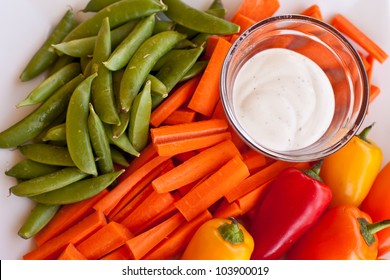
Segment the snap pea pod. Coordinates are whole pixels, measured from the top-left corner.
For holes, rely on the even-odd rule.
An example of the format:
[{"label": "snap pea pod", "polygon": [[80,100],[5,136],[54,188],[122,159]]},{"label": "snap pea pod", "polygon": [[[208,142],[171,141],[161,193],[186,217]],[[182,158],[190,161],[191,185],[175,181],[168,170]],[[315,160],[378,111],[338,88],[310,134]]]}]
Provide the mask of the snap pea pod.
[{"label": "snap pea pod", "polygon": [[59,170],[61,167],[57,166],[49,165],[36,162],[29,159],[23,159],[11,167],[9,170],[5,171],[5,175],[13,177],[23,180],[27,180],[48,174]]},{"label": "snap pea pod", "polygon": [[50,205],[42,204],[38,203],[32,210],[20,229],[19,228],[18,235],[24,239],[28,239],[34,236],[47,225],[60,209],[61,205]]},{"label": "snap pea pod", "polygon": [[89,0],[87,4],[83,10],[83,12],[97,12],[109,5],[119,1],[120,0]]},{"label": "snap pea pod", "polygon": [[105,124],[104,126],[106,134],[110,144],[114,145],[119,148],[123,151],[126,152],[131,155],[138,157],[140,154],[133,146],[130,141],[127,135],[124,133],[117,137],[113,136],[112,126]]},{"label": "snap pea pod", "polygon": [[129,133],[129,139],[135,149],[140,152],[147,144],[148,140],[149,130],[149,126],[151,111],[152,102],[151,97],[151,83],[149,79],[145,84],[145,85],[142,91],[135,97],[133,106],[130,112]]},{"label": "snap pea pod", "polygon": [[168,96],[168,92],[167,88],[163,82],[162,82],[157,78],[153,75],[149,74],[147,77],[147,81],[148,79],[151,83],[151,94],[157,95],[162,97],[164,98]]},{"label": "snap pea pod", "polygon": [[[73,57],[86,57],[92,55],[96,41],[96,35],[72,40],[53,45],[53,48],[57,50],[57,52]],[[111,47],[115,49],[131,31],[135,26],[139,20],[132,20],[112,30],[111,31]]]},{"label": "snap pea pod", "polygon": [[70,99],[66,117],[66,139],[70,156],[77,167],[83,172],[97,176],[97,171],[89,135],[87,122],[89,111],[89,106],[91,91],[91,84],[98,74],[94,73],[85,79],[74,91]]},{"label": "snap pea pod", "polygon": [[208,60],[203,60],[201,61],[197,61],[185,74],[181,79],[180,82],[183,82],[188,80],[198,75],[204,71],[208,63]]},{"label": "snap pea pod", "polygon": [[77,24],[72,10],[68,10],[58,23],[55,28],[51,34],[39,49],[33,56],[25,68],[20,75],[20,79],[23,81],[27,81],[32,79],[42,73],[52,65],[57,60],[58,56],[52,49],[51,45],[61,42],[67,35]]},{"label": "snap pea pod", "polygon": [[67,186],[60,189],[45,193],[35,196],[29,197],[33,200],[39,203],[50,205],[62,205],[74,203],[85,200],[92,197],[96,195],[108,187],[114,182],[116,178],[124,172],[123,168],[122,170],[117,171],[82,180],[71,184]]},{"label": "snap pea pod", "polygon": [[176,24],[175,22],[171,21],[167,21],[157,20],[155,23],[155,25],[153,31],[153,35],[162,32],[167,31],[171,31],[175,30]]},{"label": "snap pea pod", "polygon": [[40,103],[44,101],[49,97],[58,89],[65,84],[81,73],[81,67],[79,63],[75,62],[66,65],[62,68],[48,77],[28,94],[28,96],[17,105],[17,107],[33,105]]},{"label": "snap pea pod", "polygon": [[33,139],[39,135],[59,116],[65,111],[68,105],[70,97],[76,87],[80,84],[84,77],[80,74],[59,89],[36,109],[24,118],[7,129],[1,132],[0,133],[0,148],[9,148],[18,146]]},{"label": "snap pea pod", "polygon": [[168,8],[164,13],[172,20],[181,25],[193,30],[204,33],[215,34],[221,35],[222,34],[233,34],[239,32],[240,27],[236,24],[199,10],[192,7],[180,0],[164,0],[168,7]]},{"label": "snap pea pod", "polygon": [[197,47],[197,45],[193,42],[190,40],[186,39],[184,40],[183,40],[177,43],[174,47],[174,49],[178,49],[193,48]]},{"label": "snap pea pod", "polygon": [[17,196],[28,197],[38,195],[47,192],[62,188],[70,184],[80,180],[88,176],[88,174],[84,173],[77,168],[73,167],[67,167],[51,173],[44,175],[25,181],[11,187],[10,192]]},{"label": "snap pea pod", "polygon": [[118,46],[112,53],[108,59],[104,64],[106,67],[112,71],[116,71],[126,66],[129,61],[141,44],[148,38],[152,35],[155,22],[155,13],[140,20],[138,24],[135,27],[129,34]]},{"label": "snap pea pod", "polygon": [[126,158],[123,154],[123,153],[111,146],[110,146],[112,161],[116,164],[123,167],[128,167],[129,165],[129,163]]},{"label": "snap pea pod", "polygon": [[49,76],[53,74],[65,66],[71,63],[76,62],[77,62],[75,58],[75,57],[70,56],[66,55],[60,55],[56,61],[50,68],[48,72],[48,74]]},{"label": "snap pea pod", "polygon": [[174,45],[185,38],[186,36],[175,31],[165,31],[152,36],[145,41],[138,49],[129,62],[124,73],[120,88],[120,99],[121,109],[126,112],[130,110],[132,104],[135,97],[139,92],[148,75],[153,67],[154,63],[166,53],[173,48]]},{"label": "snap pea pod", "polygon": [[89,106],[90,112],[88,119],[88,129],[91,141],[92,147],[94,152],[97,157],[97,165],[99,170],[101,174],[109,173],[114,171],[113,161],[112,160],[110,147],[108,139],[105,133],[104,125],[103,124],[99,117],[94,110],[93,106],[90,102]]},{"label": "snap pea pod", "polygon": [[121,124],[112,126],[112,135],[115,139],[116,138],[120,137],[126,130],[127,129],[130,116],[129,112],[122,111],[121,109],[120,102],[120,98],[119,94],[120,90],[120,84],[123,77],[124,69],[119,69],[121,70],[115,71],[113,73],[113,88],[115,99],[116,101],[118,114],[119,114],[120,123]]},{"label": "snap pea pod", "polygon": [[63,166],[74,167],[75,165],[70,156],[68,149],[65,147],[57,146],[49,144],[28,144],[17,147],[20,151],[26,158],[40,163],[57,166]]},{"label": "snap pea pod", "polygon": [[95,35],[97,34],[100,28],[102,20],[108,16],[111,28],[114,28],[122,24],[131,20],[141,18],[148,15],[166,10],[167,6],[162,1],[156,0],[122,0],[106,7],[81,23],[70,32],[63,41],[68,41]]},{"label": "snap pea pod", "polygon": [[49,130],[48,129],[44,135],[42,135],[42,140],[45,141],[66,141],[66,124],[64,123],[51,127]]}]

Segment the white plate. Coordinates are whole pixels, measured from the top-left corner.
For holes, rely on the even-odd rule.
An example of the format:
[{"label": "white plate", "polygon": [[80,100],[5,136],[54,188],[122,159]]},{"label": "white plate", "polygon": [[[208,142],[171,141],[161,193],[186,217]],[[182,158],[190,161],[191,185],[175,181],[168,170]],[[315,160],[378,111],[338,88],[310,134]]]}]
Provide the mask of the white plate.
[{"label": "white plate", "polygon": [[[2,2],[2,14],[0,18],[1,36],[0,69],[1,100],[0,107],[0,131],[4,130],[27,114],[31,109],[25,108],[16,110],[15,105],[23,99],[29,91],[35,87],[42,79],[21,83],[18,78],[27,61],[46,38],[52,27],[62,16],[68,7],[72,7],[76,11],[82,9],[88,0],[15,0]],[[277,14],[288,13],[297,13],[308,7],[312,3],[319,3],[326,20],[338,11],[345,15],[390,54],[390,37],[387,33],[390,28],[390,0],[376,0],[373,6],[372,1],[362,0],[319,0],[315,1],[299,0],[280,0],[281,6]],[[21,155],[16,151],[2,149],[0,153],[0,219],[1,223],[0,238],[0,259],[19,259],[33,246],[31,242],[18,237],[17,232],[32,206],[29,200],[9,195],[8,190],[15,182],[12,178],[5,176],[4,172],[20,159]],[[365,122],[367,124],[377,122],[369,137],[383,148],[384,156],[383,163],[390,161],[390,112],[388,104],[390,104],[390,62],[386,61],[383,65],[376,64],[372,81],[382,89],[382,94],[373,102]],[[240,0],[224,0],[223,2],[228,10],[228,17],[232,16],[241,2]],[[200,9],[205,9],[213,0],[187,0],[186,2]]]}]

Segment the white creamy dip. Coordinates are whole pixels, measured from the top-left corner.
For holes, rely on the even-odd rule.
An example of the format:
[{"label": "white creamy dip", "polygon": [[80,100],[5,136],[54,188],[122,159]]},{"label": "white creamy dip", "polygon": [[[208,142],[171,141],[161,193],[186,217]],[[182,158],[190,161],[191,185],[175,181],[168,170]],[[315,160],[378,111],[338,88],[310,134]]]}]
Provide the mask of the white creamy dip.
[{"label": "white creamy dip", "polygon": [[333,90],[330,82],[323,70],[314,62],[308,58],[293,51],[279,48],[275,48],[261,51],[246,62],[240,70],[234,82],[233,97],[234,109],[239,122],[246,132],[259,144],[269,149],[280,151],[293,150],[303,148],[312,144],[322,136],[328,128],[333,118],[335,103]]}]

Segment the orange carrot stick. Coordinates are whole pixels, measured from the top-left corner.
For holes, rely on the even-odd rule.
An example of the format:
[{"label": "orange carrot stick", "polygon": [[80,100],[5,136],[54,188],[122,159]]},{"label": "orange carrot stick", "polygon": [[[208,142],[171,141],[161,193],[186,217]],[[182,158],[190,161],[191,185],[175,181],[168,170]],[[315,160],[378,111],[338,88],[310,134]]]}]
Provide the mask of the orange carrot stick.
[{"label": "orange carrot stick", "polygon": [[51,239],[23,256],[24,259],[29,260],[57,259],[60,253],[71,243],[77,246],[82,241],[105,225],[107,223],[105,217],[101,211],[96,211],[88,216],[78,223],[74,225],[67,230],[56,236]]},{"label": "orange carrot stick", "polygon": [[155,179],[152,183],[153,186],[156,191],[161,193],[171,191],[196,181],[213,172],[218,169],[228,161],[240,153],[231,141],[226,140],[201,152],[188,160],[179,165],[170,171]]},{"label": "orange carrot stick", "polygon": [[245,195],[236,200],[236,202],[241,211],[242,216],[243,215],[257,207],[260,203],[261,200],[264,196],[265,195],[269,185],[270,185],[271,181],[269,181],[259,186]]},{"label": "orange carrot stick", "polygon": [[110,222],[104,226],[82,242],[76,247],[86,258],[96,260],[111,252],[116,249],[125,244],[125,242],[134,236],[126,227],[121,224],[114,222]]},{"label": "orange carrot stick", "polygon": [[380,94],[380,88],[377,86],[373,84],[371,84],[370,87],[370,93],[369,102],[372,103],[375,98]]},{"label": "orange carrot stick", "polygon": [[156,144],[189,139],[202,136],[223,132],[228,128],[228,124],[226,120],[220,119],[213,119],[209,120],[206,120],[183,124],[174,125],[170,126],[162,126],[155,128],[150,129],[151,137],[153,143]]},{"label": "orange carrot stick", "polygon": [[60,255],[58,258],[58,260],[87,260],[87,259],[71,242]]},{"label": "orange carrot stick", "polygon": [[278,0],[243,0],[241,4],[236,13],[236,15],[238,14],[242,14],[256,21],[259,21],[266,18],[271,16],[277,11],[280,6],[280,4]]},{"label": "orange carrot stick", "polygon": [[41,231],[36,234],[34,238],[35,242],[38,246],[42,246],[42,244],[46,242],[55,236],[66,230],[90,214],[94,211],[92,206],[109,192],[106,189],[101,192],[95,196],[86,200],[72,204],[64,205],[58,212],[55,216]]},{"label": "orange carrot stick", "polygon": [[181,226],[185,222],[184,218],[179,212],[168,219],[158,225],[147,231],[130,239],[126,243],[131,253],[134,257],[134,259],[138,260],[145,256],[147,253],[163,240],[177,228]]},{"label": "orange carrot stick", "polygon": [[156,226],[165,220],[172,216],[178,212],[176,208],[173,203],[171,204],[157,215],[146,223],[141,226],[138,230],[138,234],[139,234],[150,229],[155,226]]},{"label": "orange carrot stick", "polygon": [[267,162],[267,158],[262,154],[254,150],[251,149],[244,153],[243,154],[243,160],[244,162],[247,166],[251,174],[258,171],[266,166]]},{"label": "orange carrot stick", "polygon": [[186,108],[182,109],[181,110],[180,108],[170,114],[164,121],[163,124],[166,125],[174,125],[186,123],[194,122],[196,118],[196,112]]},{"label": "orange carrot stick", "polygon": [[191,190],[191,191],[174,204],[187,220],[189,221],[205,210],[221,198],[228,193],[247,177],[249,176],[249,172],[246,166],[238,155],[233,158],[203,182]]},{"label": "orange carrot stick", "polygon": [[220,37],[221,36],[214,35],[213,36],[209,36],[207,40],[206,47],[204,52],[203,59],[209,60],[210,59],[212,54],[214,51]]},{"label": "orange carrot stick", "polygon": [[237,202],[234,202],[230,203],[226,204],[228,205],[223,205],[217,209],[213,216],[216,218],[224,218],[235,217],[235,218],[241,215],[242,213],[242,211]]},{"label": "orange carrot stick", "polygon": [[366,58],[367,64],[368,62],[370,66],[368,71],[367,72],[368,79],[371,84],[373,72],[374,67],[375,59],[370,53]]},{"label": "orange carrot stick", "polygon": [[377,60],[382,63],[388,58],[388,54],[382,49],[370,38],[358,28],[354,24],[341,14],[336,14],[333,18],[331,24],[337,29],[343,33],[354,41],[369,53]]},{"label": "orange carrot stick", "polygon": [[322,13],[320,7],[316,4],[314,4],[310,6],[302,12],[300,13],[303,15],[304,15],[316,18],[320,20],[324,20],[323,19]]},{"label": "orange carrot stick", "polygon": [[129,260],[133,259],[133,257],[129,251],[129,250],[126,244],[124,245],[123,245],[113,251],[101,258],[99,259],[102,260]]},{"label": "orange carrot stick", "polygon": [[241,13],[237,13],[232,20],[232,21],[240,26],[240,32],[239,30],[240,35],[242,33],[254,24],[256,23],[256,21],[246,16]]},{"label": "orange carrot stick", "polygon": [[199,215],[195,218],[190,221],[185,223],[165,239],[161,242],[148,253],[141,259],[150,260],[166,260],[178,258],[181,254],[197,229],[205,222],[213,218],[209,211],[204,211]]},{"label": "orange carrot stick", "polygon": [[175,154],[177,155],[173,156],[173,160],[180,163],[184,163],[183,162],[188,160],[194,156],[198,154],[198,152],[196,151],[189,151],[187,152],[183,152],[185,153]]},{"label": "orange carrot stick", "polygon": [[200,80],[201,76],[197,76],[189,80],[179,87],[165,99],[163,103],[158,106],[152,113],[150,119],[150,124],[155,127],[157,127],[167,119],[169,115],[170,115],[176,110],[182,106],[190,99],[194,92]]},{"label": "orange carrot stick", "polygon": [[228,51],[230,49],[231,43],[220,37],[219,37],[213,53],[198,85],[189,103],[188,108],[206,116],[211,116],[216,105],[218,101],[220,93],[219,80],[220,74],[222,67],[223,62]]}]

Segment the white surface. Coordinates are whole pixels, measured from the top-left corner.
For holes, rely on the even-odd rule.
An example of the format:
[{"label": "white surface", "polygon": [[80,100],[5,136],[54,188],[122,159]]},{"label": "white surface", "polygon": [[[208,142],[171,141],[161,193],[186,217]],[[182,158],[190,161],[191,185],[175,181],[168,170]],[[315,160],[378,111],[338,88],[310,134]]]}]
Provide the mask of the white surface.
[{"label": "white surface", "polygon": [[[41,80],[37,79],[33,81],[24,83],[19,82],[19,75],[26,63],[36,50],[43,42],[53,26],[62,16],[68,7],[72,7],[76,12],[85,6],[87,0],[14,0],[10,1],[2,1],[2,14],[0,21],[2,39],[0,57],[0,83],[1,87],[0,94],[1,98],[0,109],[0,131],[4,130],[27,114],[32,109],[15,109],[15,105],[23,99]],[[334,13],[339,12],[345,15],[390,54],[390,37],[387,32],[390,28],[390,0],[376,0],[374,6],[372,1],[362,0],[319,0],[315,1],[299,0],[280,0],[281,6],[277,14],[288,13],[298,13],[313,3],[318,3],[322,9],[325,19],[329,19]],[[5,177],[4,172],[21,158],[18,152],[10,150],[0,150],[0,180],[1,184],[0,193],[0,259],[19,259],[33,246],[30,241],[26,241],[17,236],[17,232],[32,206],[27,199],[9,196],[8,189],[16,182],[11,178]],[[390,161],[390,113],[388,106],[390,102],[390,62],[386,61],[383,65],[376,63],[373,82],[382,89],[382,93],[374,102],[366,119],[366,124],[377,122],[370,136],[384,151],[384,158],[383,163]],[[242,0],[223,0],[225,6],[228,10],[228,17],[232,16]],[[213,0],[185,0],[196,8],[205,9]]]}]

